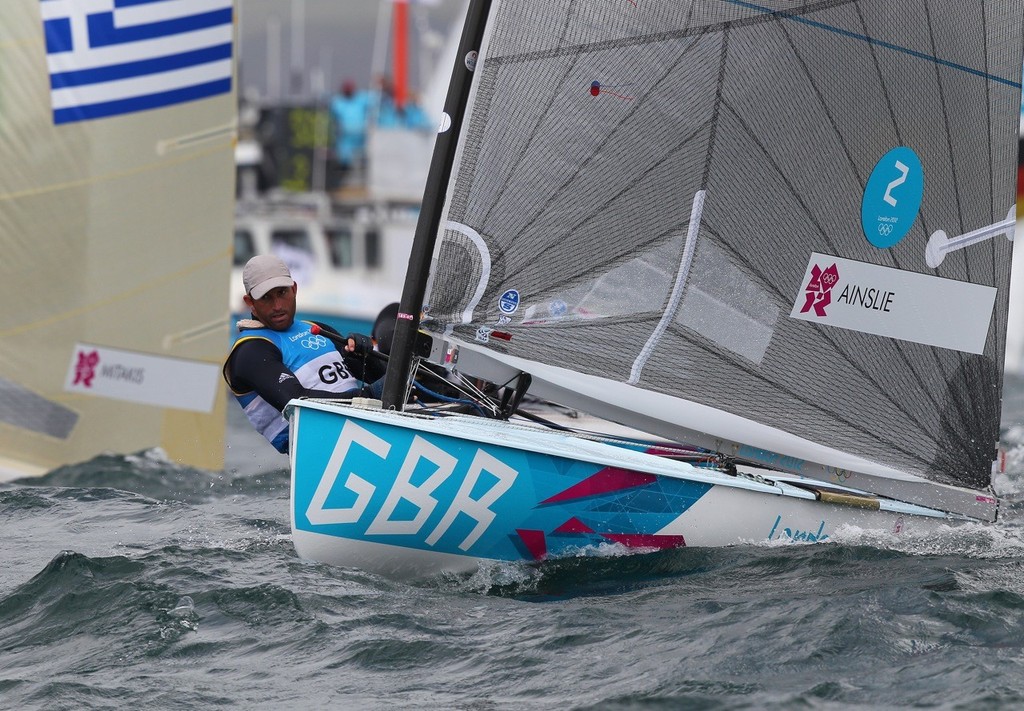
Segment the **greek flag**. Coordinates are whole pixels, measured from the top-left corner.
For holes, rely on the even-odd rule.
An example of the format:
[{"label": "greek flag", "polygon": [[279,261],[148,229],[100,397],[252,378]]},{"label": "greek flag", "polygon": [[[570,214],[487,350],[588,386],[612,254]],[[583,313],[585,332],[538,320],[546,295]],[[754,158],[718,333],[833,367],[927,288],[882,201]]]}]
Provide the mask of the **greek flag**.
[{"label": "greek flag", "polygon": [[191,101],[230,92],[232,79],[233,0],[41,0],[54,121],[60,124],[126,114]]}]

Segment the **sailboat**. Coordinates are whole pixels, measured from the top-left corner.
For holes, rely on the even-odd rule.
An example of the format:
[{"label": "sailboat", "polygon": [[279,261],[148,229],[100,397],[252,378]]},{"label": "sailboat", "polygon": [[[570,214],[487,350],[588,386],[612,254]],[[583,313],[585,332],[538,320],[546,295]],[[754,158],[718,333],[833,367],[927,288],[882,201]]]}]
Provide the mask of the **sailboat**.
[{"label": "sailboat", "polygon": [[[472,570],[483,561],[538,561],[611,549],[648,550],[775,541],[823,542],[850,527],[893,535],[939,532],[965,522],[993,523],[1000,508],[991,481],[998,440],[1015,204],[1024,6],[1017,0],[871,0],[792,3],[737,0],[474,1],[469,8],[435,151],[394,336],[383,401],[290,403],[293,541],[301,557],[399,575]],[[515,421],[526,393],[650,434],[650,439],[597,436]],[[501,396],[475,400],[483,417],[405,403],[427,383],[423,362],[445,366],[449,378],[497,384]]]},{"label": "sailboat", "polygon": [[228,341],[227,295],[230,273],[234,185],[235,101],[233,51],[234,22],[232,0],[95,4],[60,0],[11,0],[5,4],[0,37],[0,236],[4,248],[0,267],[7,303],[0,318],[0,480],[36,475],[104,453],[127,454],[152,450],[179,464],[217,470],[223,467],[226,409],[218,368]]}]

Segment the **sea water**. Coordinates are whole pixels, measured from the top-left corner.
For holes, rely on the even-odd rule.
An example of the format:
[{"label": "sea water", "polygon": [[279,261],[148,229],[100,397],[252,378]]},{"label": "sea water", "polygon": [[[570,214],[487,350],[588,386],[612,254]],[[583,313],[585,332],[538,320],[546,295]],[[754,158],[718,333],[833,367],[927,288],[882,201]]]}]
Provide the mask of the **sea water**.
[{"label": "sea water", "polygon": [[971,526],[937,536],[880,540],[855,531],[823,546],[784,543],[597,557],[541,565],[488,565],[469,575],[447,576],[412,584],[300,560],[290,542],[287,460],[254,435],[232,407],[226,471],[213,473],[175,467],[155,452],[97,459],[0,488],[0,709],[675,709],[1021,708],[1024,704],[1024,383],[1010,382],[1004,407],[1008,472],[996,478],[1007,505],[997,526]]}]

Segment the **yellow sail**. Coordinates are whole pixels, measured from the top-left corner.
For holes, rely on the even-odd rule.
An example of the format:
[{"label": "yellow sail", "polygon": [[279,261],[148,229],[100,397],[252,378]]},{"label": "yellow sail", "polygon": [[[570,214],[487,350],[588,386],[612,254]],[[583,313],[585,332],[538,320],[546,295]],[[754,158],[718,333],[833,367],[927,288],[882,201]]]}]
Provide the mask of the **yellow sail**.
[{"label": "yellow sail", "polygon": [[4,305],[0,312],[0,480],[42,472],[105,452],[128,453],[159,446],[174,461],[209,469],[223,467],[226,396],[217,372],[228,342],[226,311],[234,192],[235,86],[232,53],[234,30],[231,0],[127,3],[105,10],[69,0],[7,0],[0,30],[0,275]]}]

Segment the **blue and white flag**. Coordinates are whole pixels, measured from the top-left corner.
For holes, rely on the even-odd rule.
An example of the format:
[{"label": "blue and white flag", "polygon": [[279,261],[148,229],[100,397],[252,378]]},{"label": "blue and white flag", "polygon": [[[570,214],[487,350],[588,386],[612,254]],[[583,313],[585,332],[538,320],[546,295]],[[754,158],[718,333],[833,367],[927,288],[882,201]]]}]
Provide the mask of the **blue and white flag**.
[{"label": "blue and white flag", "polygon": [[41,0],[54,120],[55,124],[95,119],[168,106],[230,92],[232,79],[233,0]]}]

